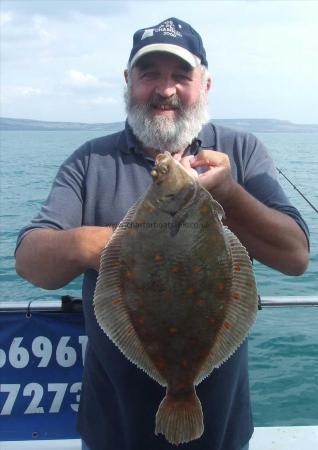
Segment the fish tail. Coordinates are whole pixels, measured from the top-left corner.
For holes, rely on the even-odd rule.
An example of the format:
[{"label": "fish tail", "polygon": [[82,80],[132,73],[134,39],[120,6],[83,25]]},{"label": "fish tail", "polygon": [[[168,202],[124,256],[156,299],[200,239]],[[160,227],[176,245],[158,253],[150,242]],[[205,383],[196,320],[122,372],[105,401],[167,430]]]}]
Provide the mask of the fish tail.
[{"label": "fish tail", "polygon": [[162,433],[170,443],[177,445],[197,439],[202,435],[204,430],[202,409],[200,401],[196,394],[194,387],[193,390],[181,395],[176,396],[168,392],[159,406],[156,416],[156,424],[155,433],[157,434]]}]

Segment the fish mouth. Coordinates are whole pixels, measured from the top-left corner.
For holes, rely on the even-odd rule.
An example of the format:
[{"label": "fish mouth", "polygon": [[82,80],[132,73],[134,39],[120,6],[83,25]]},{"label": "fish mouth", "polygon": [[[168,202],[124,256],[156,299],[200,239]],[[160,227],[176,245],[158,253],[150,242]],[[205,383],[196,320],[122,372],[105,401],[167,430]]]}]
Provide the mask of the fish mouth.
[{"label": "fish mouth", "polygon": [[156,155],[155,165],[152,171],[151,170],[151,175],[152,175],[155,182],[157,177],[157,182],[159,182],[160,175],[164,175],[167,174],[170,169],[172,164],[176,164],[181,170],[183,173],[187,173],[188,176],[192,179],[196,180],[198,176],[195,176],[191,173],[187,171],[183,165],[178,161],[175,160],[172,156],[170,152],[166,151],[159,153]]},{"label": "fish mouth", "polygon": [[[187,171],[183,166],[173,159],[172,155],[167,151],[166,151],[157,155],[154,168],[151,172],[154,184],[161,187],[158,189],[162,190],[161,194],[157,196],[155,207],[173,216],[178,214],[181,209],[186,208],[193,202],[197,194],[198,188],[198,182]],[[176,174],[172,173],[170,180],[169,171],[177,170]]]},{"label": "fish mouth", "polygon": [[165,151],[164,153],[159,153],[156,158],[154,169],[150,172],[154,180],[159,180],[160,175],[164,175],[168,173],[170,163],[173,158],[169,152]]}]

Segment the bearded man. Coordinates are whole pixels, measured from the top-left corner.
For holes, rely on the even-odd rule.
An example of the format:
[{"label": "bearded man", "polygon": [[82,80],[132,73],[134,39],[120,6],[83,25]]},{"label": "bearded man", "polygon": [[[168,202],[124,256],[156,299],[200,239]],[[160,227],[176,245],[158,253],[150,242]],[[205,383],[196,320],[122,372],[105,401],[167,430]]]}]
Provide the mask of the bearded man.
[{"label": "bearded man", "polygon": [[[19,274],[34,284],[47,289],[61,288],[79,274],[84,273],[83,290],[83,307],[89,341],[86,356],[78,424],[84,447],[93,450],[167,450],[175,448],[161,436],[154,436],[154,418],[163,393],[160,386],[127,360],[104,334],[96,322],[92,303],[101,251],[111,237],[114,225],[118,224],[132,204],[144,193],[151,182],[151,172],[156,154],[167,149],[190,171],[198,170],[200,183],[222,204],[226,215],[226,223],[246,247],[251,257],[284,273],[295,275],[303,273],[308,261],[307,228],[298,211],[290,204],[276,179],[274,166],[264,147],[253,135],[216,126],[206,122],[207,96],[211,86],[206,55],[200,36],[191,26],[175,18],[170,18],[156,26],[139,30],[134,34],[133,45],[125,75],[127,86],[126,96],[127,120],[124,131],[90,141],[77,150],[61,167],[53,184],[52,191],[38,216],[21,231],[17,244],[16,267]],[[247,448],[253,429],[250,404],[247,362],[247,341],[231,357],[198,386],[205,422],[205,430],[201,438],[183,446],[189,450],[240,450]]]}]

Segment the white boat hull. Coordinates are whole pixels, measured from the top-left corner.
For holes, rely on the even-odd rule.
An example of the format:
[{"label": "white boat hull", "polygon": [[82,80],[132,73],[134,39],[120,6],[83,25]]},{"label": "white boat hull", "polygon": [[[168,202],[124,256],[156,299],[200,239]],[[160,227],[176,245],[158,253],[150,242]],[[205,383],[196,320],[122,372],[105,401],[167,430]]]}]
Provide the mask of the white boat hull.
[{"label": "white boat hull", "polygon": [[[257,427],[250,442],[250,450],[318,450],[318,426],[300,426],[298,427]],[[71,439],[67,440],[16,441],[6,442],[0,442],[0,450],[81,450],[81,441],[78,439]]]}]

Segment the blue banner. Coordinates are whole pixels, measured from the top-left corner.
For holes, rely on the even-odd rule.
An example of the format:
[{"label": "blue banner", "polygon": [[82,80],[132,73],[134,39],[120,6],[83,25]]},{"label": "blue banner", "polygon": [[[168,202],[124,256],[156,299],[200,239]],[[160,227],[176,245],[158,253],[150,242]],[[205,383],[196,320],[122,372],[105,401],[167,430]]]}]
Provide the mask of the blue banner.
[{"label": "blue banner", "polygon": [[42,312],[32,312],[29,316],[21,312],[1,312],[0,317],[0,441],[44,439],[58,439],[79,438],[76,429],[76,414],[78,410],[81,387],[83,364],[87,340],[84,329],[84,321],[82,313]]}]

